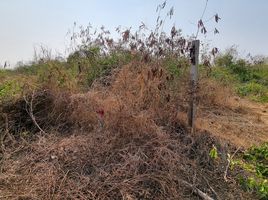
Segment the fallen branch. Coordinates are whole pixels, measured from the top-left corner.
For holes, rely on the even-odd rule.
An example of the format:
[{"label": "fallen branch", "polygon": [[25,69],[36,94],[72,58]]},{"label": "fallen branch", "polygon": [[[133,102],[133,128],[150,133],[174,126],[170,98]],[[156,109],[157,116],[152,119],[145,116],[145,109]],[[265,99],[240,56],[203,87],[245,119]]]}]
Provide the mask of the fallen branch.
[{"label": "fallen branch", "polygon": [[215,200],[209,196],[208,195],[197,188],[192,184],[188,183],[187,181],[181,180],[180,180],[183,184],[192,189],[194,193],[200,197],[204,200]]},{"label": "fallen branch", "polygon": [[208,180],[204,177],[203,177],[207,183],[207,184],[211,190],[214,194],[217,200],[221,200],[221,199],[217,193],[210,185]]}]

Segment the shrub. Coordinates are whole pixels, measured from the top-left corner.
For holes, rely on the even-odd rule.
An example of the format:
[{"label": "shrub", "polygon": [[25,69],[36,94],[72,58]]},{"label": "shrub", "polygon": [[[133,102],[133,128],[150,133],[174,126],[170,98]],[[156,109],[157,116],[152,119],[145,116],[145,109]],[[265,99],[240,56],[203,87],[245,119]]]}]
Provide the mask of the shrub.
[{"label": "shrub", "polygon": [[215,64],[218,66],[223,67],[228,67],[234,64],[236,60],[238,52],[237,51],[236,47],[234,46],[231,47],[224,52],[226,53],[220,54],[218,55],[215,60]]},{"label": "shrub", "polygon": [[253,100],[257,101],[266,102],[268,99],[268,91],[266,87],[258,83],[252,82],[250,82],[245,84],[237,86],[237,91],[240,96],[248,96]]},{"label": "shrub", "polygon": [[253,73],[250,71],[249,66],[247,66],[245,61],[243,60],[239,60],[235,63],[233,63],[233,64],[229,66],[229,68],[231,72],[232,73],[236,75],[238,80],[241,82],[245,82],[250,81],[253,77]]},{"label": "shrub", "polygon": [[163,64],[169,73],[173,75],[173,76],[178,78],[179,77],[183,74],[184,70],[188,68],[186,67],[189,67],[189,62],[187,58],[182,57],[180,58],[168,57],[164,59]]},{"label": "shrub", "polygon": [[[252,100],[260,102],[268,102],[268,67],[265,65],[255,65],[249,64],[249,62],[243,59],[233,59],[229,58],[229,61],[227,58],[232,56],[232,54],[226,54],[216,59],[220,59],[221,60],[216,60],[218,65],[217,67],[213,68],[211,75],[213,78],[227,85],[231,85],[236,90],[237,94],[244,97],[248,97]],[[226,67],[221,67],[224,62]],[[222,63],[218,62],[223,61]]]},{"label": "shrub", "polygon": [[8,100],[16,95],[23,90],[21,88],[20,86],[16,80],[8,80],[6,81],[0,85],[0,101],[4,101]]},{"label": "shrub", "polygon": [[216,58],[215,62],[217,66],[226,67],[231,66],[233,63],[233,59],[234,59],[232,55],[228,54],[224,54],[226,55],[222,55]]},{"label": "shrub", "polygon": [[227,84],[229,85],[231,83],[235,82],[236,79],[234,75],[230,73],[230,72],[227,68],[217,67],[212,70],[211,76],[218,81],[225,83],[223,84]]}]

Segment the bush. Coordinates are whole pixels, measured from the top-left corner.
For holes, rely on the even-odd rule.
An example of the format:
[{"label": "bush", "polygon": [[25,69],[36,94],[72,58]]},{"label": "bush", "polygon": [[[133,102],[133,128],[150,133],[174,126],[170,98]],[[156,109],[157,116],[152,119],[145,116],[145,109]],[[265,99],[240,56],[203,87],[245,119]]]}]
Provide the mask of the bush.
[{"label": "bush", "polygon": [[231,66],[233,63],[233,59],[234,59],[232,55],[228,54],[227,54],[220,56],[216,58],[215,62],[217,66],[226,67]]},{"label": "bush", "polygon": [[243,59],[236,59],[235,53],[228,51],[228,52],[216,58],[217,67],[214,68],[211,74],[213,78],[228,85],[232,85],[235,89],[238,95],[244,97],[248,97],[252,100],[260,102],[268,102],[268,66],[263,64],[256,64],[252,65],[247,61]]},{"label": "bush", "polygon": [[231,47],[224,52],[226,53],[221,54],[216,57],[215,63],[217,66],[224,67],[228,67],[234,64],[236,60],[238,52],[237,51],[236,47],[234,46]]},{"label": "bush", "polygon": [[251,70],[250,72],[249,66],[247,66],[246,62],[243,60],[241,59],[229,66],[230,72],[231,70],[231,73],[235,74],[240,82],[245,82],[249,81],[253,78],[253,74]]},{"label": "bush", "polygon": [[6,81],[0,85],[0,101],[6,101],[13,97],[22,91],[21,87],[20,86],[16,80],[8,80]]},{"label": "bush", "polygon": [[226,86],[227,84],[229,85],[230,83],[234,83],[236,79],[236,77],[232,74],[230,72],[227,68],[217,67],[212,70],[211,76],[218,81],[223,82]]},{"label": "bush", "polygon": [[110,74],[112,69],[119,67],[130,62],[132,58],[129,52],[115,52],[110,55],[106,56],[101,56],[93,62],[91,63],[86,64],[86,81],[88,86],[90,86],[93,82],[96,79],[101,77],[106,76]]},{"label": "bush", "polygon": [[258,83],[252,82],[250,82],[245,84],[237,86],[237,91],[239,95],[244,97],[247,96],[251,98],[253,100],[257,101],[264,102],[268,101],[268,91],[267,87],[264,86]]},{"label": "bush", "polygon": [[179,77],[183,74],[184,68],[185,70],[188,66],[189,68],[189,62],[187,58],[182,57],[178,59],[178,58],[171,57],[167,57],[166,59],[165,57],[163,64],[169,73],[173,75],[173,76],[178,78]]}]

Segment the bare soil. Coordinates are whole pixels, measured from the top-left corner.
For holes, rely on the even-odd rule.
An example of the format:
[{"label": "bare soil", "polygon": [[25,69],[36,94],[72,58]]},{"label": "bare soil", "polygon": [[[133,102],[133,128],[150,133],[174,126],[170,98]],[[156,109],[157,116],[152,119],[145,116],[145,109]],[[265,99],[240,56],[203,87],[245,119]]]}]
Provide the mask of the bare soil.
[{"label": "bare soil", "polygon": [[199,128],[206,130],[210,132],[214,135],[230,142],[236,146],[249,147],[253,145],[257,145],[268,141],[268,104],[262,104],[249,101],[250,100],[241,99],[237,97],[230,98],[230,102],[232,102],[232,107],[229,109],[223,109],[207,107],[201,107],[199,113],[198,124]]}]

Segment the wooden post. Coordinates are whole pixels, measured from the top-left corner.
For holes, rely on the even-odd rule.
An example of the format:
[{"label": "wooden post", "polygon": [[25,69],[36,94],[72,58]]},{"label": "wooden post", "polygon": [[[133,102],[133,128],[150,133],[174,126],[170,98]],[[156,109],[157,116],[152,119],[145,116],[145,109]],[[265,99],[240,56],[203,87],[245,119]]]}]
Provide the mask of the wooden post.
[{"label": "wooden post", "polygon": [[199,57],[199,50],[200,42],[199,40],[195,40],[192,42],[192,46],[190,50],[191,67],[190,72],[190,96],[189,105],[188,120],[188,124],[194,131],[195,126],[196,108],[196,94],[198,78],[198,67],[199,61],[198,63]]}]

